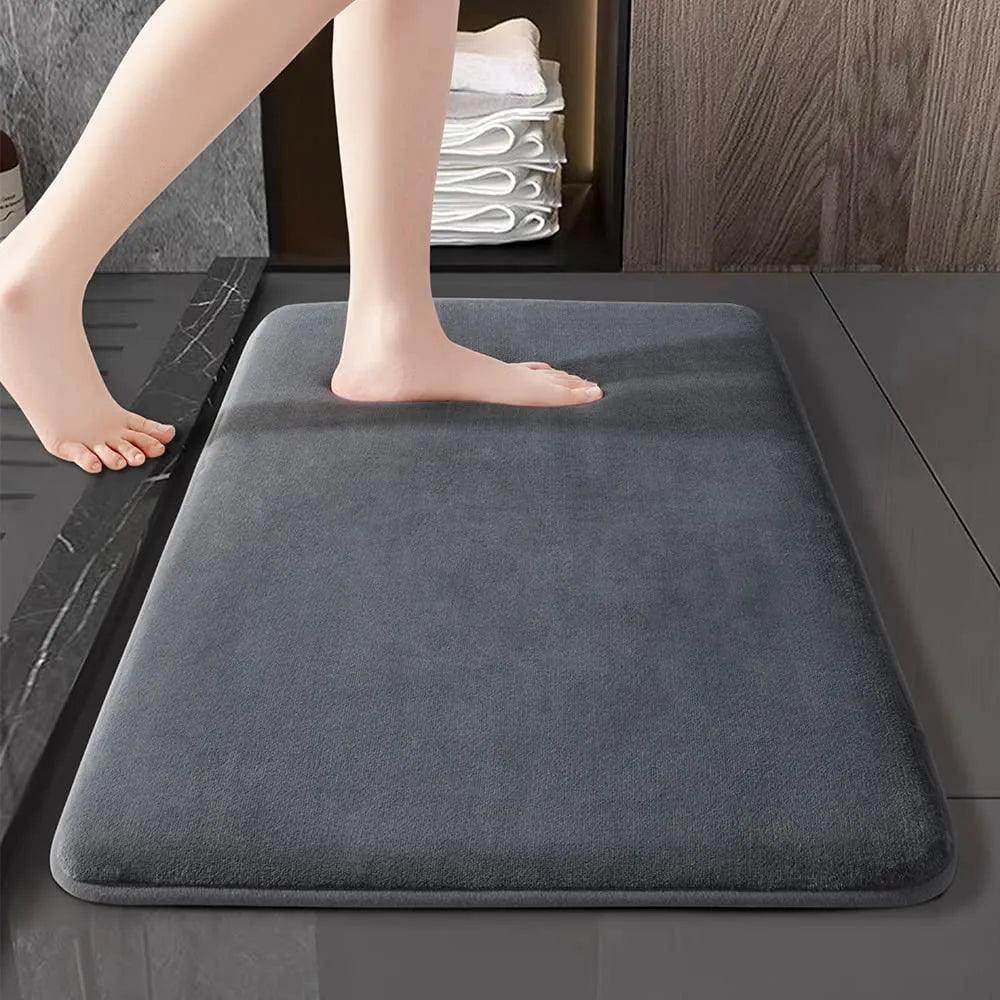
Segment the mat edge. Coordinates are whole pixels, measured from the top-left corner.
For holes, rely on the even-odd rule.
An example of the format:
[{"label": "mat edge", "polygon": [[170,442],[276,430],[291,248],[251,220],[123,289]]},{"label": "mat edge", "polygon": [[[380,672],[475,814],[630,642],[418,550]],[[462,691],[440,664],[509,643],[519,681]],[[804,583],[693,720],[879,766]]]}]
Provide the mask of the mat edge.
[{"label": "mat edge", "polygon": [[[564,299],[544,297],[504,297],[440,296],[436,295],[433,299],[435,306],[445,303],[487,303],[501,306],[524,305],[553,305],[595,308],[639,307],[649,309],[674,311],[694,308],[698,309],[709,308],[746,316],[752,321],[756,333],[765,333],[763,318],[756,309],[739,302],[699,301],[654,301],[650,300]],[[262,328],[268,325],[272,317],[288,313],[321,311],[332,306],[347,308],[347,298],[318,301],[286,303],[275,308],[261,318],[248,338],[247,346]]]},{"label": "mat edge", "polygon": [[78,880],[70,876],[58,865],[54,843],[50,856],[50,871],[57,884],[70,895],[87,902],[109,905],[147,906],[152,905],[250,907],[452,909],[483,908],[507,909],[524,908],[702,908],[725,909],[861,909],[906,907],[928,902],[946,892],[957,870],[958,854],[952,849],[942,870],[924,882],[895,889],[827,891],[787,890],[774,891],[676,890],[374,890],[345,889],[319,890],[176,886],[109,885]]},{"label": "mat edge", "polygon": [[936,797],[943,820],[944,855],[948,861],[941,876],[950,872],[941,891],[947,888],[954,876],[958,861],[955,827],[947,792],[910,688],[902,663],[876,595],[873,583],[836,488],[807,409],[784,352],[773,331],[762,324],[762,331],[768,340],[818,465],[828,498],[835,513],[866,594],[867,602],[873,613],[904,701],[908,707],[928,769],[929,787]]}]

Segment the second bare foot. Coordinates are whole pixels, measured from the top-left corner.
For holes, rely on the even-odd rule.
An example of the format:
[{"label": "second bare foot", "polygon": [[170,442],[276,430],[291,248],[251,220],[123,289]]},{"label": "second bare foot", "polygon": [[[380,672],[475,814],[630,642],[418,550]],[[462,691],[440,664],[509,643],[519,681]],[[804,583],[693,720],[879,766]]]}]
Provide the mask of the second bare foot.
[{"label": "second bare foot", "polygon": [[122,408],[108,392],[87,343],[81,319],[81,294],[62,293],[50,283],[45,289],[32,279],[15,278],[0,265],[0,381],[15,400],[48,452],[91,473],[136,466],[162,454],[175,432],[172,426],[158,423]]}]

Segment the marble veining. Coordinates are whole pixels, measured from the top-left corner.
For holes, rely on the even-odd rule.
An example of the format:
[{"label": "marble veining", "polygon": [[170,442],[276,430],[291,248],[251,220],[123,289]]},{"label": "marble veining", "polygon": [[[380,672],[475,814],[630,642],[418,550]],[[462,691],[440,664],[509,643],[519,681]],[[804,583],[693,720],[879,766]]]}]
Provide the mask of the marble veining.
[{"label": "marble veining", "polygon": [[218,258],[201,283],[136,400],[136,410],[154,413],[177,426],[177,437],[164,457],[137,469],[97,477],[87,486],[0,639],[4,666],[0,681],[2,716],[0,723],[0,832],[7,827],[103,621],[143,541],[163,493],[232,344],[264,266],[263,258]]},{"label": "marble veining", "polygon": [[[39,3],[28,0],[0,0],[0,94],[4,95],[2,126],[12,134],[21,154],[26,197],[29,210],[53,178],[79,136],[128,45],[158,5],[159,0],[110,0],[97,4],[79,0]],[[103,270],[207,270],[220,246],[233,255],[262,255],[268,252],[259,103],[255,100],[136,220],[102,262]]]}]

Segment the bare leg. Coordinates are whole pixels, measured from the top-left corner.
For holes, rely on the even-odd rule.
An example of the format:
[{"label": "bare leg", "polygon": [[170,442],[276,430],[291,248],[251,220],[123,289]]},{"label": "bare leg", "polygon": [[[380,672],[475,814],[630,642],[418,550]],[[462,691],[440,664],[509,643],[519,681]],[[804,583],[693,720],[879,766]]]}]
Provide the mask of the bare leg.
[{"label": "bare leg", "polygon": [[450,342],[438,322],[430,291],[429,248],[432,201],[453,57],[458,0],[359,0],[336,17],[334,32],[333,71],[351,249],[351,283],[347,325],[341,359],[330,384],[335,395],[357,400],[449,399],[546,406],[590,403],[602,397],[598,386],[540,363],[509,364]]},{"label": "bare leg", "polygon": [[0,381],[17,401],[48,451],[91,472],[140,464],[146,457],[160,454],[175,431],[120,408],[107,392],[85,339],[81,318],[83,290],[101,258],[142,210],[217,135],[348,0],[165,0],[140,32],[113,77],[94,114],[59,174],[27,217],[0,246]]}]

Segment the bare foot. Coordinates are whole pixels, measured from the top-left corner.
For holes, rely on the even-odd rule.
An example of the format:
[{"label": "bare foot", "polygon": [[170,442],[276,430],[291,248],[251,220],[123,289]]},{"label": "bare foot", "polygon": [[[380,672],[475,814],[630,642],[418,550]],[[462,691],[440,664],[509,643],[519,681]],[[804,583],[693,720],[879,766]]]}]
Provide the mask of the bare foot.
[{"label": "bare foot", "polygon": [[15,277],[0,256],[0,382],[15,400],[48,452],[91,473],[140,465],[147,459],[161,455],[175,432],[173,426],[157,423],[121,408],[108,392],[86,340],[82,322],[81,294],[61,294],[51,281],[44,287],[32,278]]},{"label": "bare foot", "polygon": [[599,385],[541,362],[509,363],[455,344],[446,336],[435,318],[388,324],[353,316],[349,318],[341,359],[331,379],[331,390],[339,397],[354,401],[384,402],[450,400],[546,407],[578,405],[597,401],[603,397]]}]

